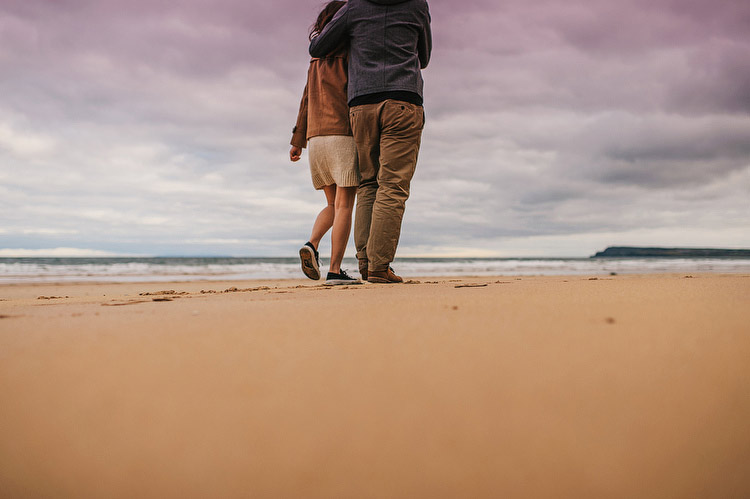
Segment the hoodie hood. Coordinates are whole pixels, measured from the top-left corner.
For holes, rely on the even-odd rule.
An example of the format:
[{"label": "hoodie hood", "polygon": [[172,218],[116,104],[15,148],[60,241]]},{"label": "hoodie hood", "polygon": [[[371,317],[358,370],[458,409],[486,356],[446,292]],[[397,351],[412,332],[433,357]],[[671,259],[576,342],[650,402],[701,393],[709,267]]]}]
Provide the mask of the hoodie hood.
[{"label": "hoodie hood", "polygon": [[410,0],[366,0],[370,2],[383,5],[391,5],[403,3],[404,3]]}]

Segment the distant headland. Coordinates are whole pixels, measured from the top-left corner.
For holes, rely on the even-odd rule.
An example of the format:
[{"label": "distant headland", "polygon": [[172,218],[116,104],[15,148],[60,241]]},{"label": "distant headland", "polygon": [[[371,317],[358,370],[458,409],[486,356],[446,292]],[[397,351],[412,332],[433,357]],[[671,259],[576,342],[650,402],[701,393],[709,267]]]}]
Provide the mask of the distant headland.
[{"label": "distant headland", "polygon": [[721,249],[699,248],[670,248],[648,247],[608,247],[604,251],[598,252],[590,258],[621,258],[625,257],[664,258],[750,258],[750,249]]}]

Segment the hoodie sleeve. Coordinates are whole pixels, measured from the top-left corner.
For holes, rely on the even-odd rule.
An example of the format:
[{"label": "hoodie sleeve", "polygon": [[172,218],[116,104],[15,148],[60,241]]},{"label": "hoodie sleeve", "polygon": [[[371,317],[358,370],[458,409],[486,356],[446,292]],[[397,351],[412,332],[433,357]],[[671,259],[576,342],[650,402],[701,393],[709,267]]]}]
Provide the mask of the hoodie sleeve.
[{"label": "hoodie sleeve", "polygon": [[418,53],[421,69],[427,68],[431,57],[432,48],[431,17],[426,2],[425,3],[426,16],[424,24],[419,36],[417,48],[418,48]]},{"label": "hoodie sleeve", "polygon": [[310,57],[320,58],[324,57],[338,48],[341,44],[348,36],[348,4],[340,9],[326,26],[321,33],[312,39],[309,48]]}]

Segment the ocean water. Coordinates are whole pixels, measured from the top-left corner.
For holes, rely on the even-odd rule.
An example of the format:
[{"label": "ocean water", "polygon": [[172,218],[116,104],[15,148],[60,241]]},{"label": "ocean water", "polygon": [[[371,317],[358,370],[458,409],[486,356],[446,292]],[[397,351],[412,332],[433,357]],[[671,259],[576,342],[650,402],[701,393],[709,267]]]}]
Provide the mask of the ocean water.
[{"label": "ocean water", "polygon": [[[162,258],[0,258],[0,283],[87,282],[157,282],[199,280],[294,279],[303,278],[298,258],[187,258],[166,257]],[[660,258],[402,258],[395,261],[393,265],[396,272],[405,277],[454,276],[485,276],[576,275],[597,275],[645,273],[750,273],[750,259],[682,259]],[[356,259],[345,259],[343,267],[358,276]],[[327,269],[327,260],[321,259],[321,269]]]}]

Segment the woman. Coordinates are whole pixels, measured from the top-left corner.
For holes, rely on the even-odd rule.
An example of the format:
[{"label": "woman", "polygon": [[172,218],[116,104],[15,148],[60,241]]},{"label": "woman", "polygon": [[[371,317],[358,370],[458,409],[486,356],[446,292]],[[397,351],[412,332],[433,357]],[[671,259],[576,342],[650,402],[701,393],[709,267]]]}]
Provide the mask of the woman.
[{"label": "woman", "polygon": [[[320,212],[315,221],[309,241],[300,250],[302,269],[306,276],[315,280],[320,279],[319,261],[317,249],[322,238],[331,227],[331,257],[328,275],[325,284],[331,285],[346,284],[361,284],[360,280],[351,277],[340,268],[350,233],[355,196],[360,177],[357,162],[357,153],[349,122],[349,110],[347,102],[347,69],[348,47],[343,46],[324,58],[311,60],[308,72],[308,76],[291,142],[290,158],[294,163],[300,159],[303,148],[308,147],[310,168],[314,188],[324,191],[328,205]],[[339,9],[345,5],[345,1],[329,1],[320,13],[310,32],[310,40],[318,35]]]}]

